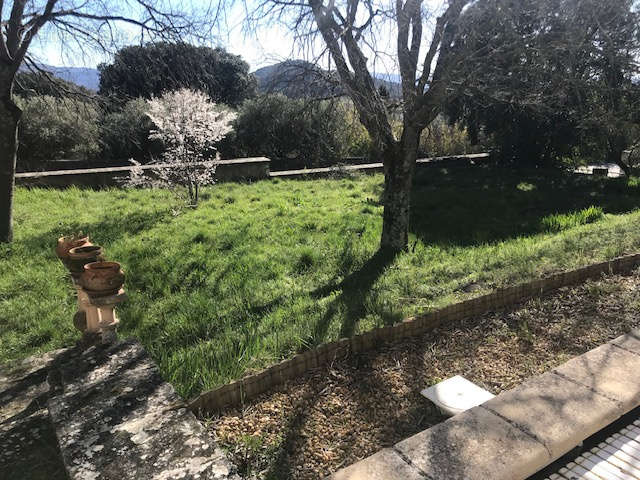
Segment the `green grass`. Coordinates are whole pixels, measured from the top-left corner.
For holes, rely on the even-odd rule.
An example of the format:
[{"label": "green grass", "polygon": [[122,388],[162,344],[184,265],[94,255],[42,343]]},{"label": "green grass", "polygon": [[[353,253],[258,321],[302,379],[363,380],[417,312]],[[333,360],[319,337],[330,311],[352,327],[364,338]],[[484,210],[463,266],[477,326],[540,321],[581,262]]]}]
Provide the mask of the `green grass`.
[{"label": "green grass", "polygon": [[[72,343],[79,336],[72,326],[74,291],[52,249],[58,235],[82,230],[124,266],[130,298],[120,309],[122,335],[138,337],[158,362],[164,375],[187,397],[324,342],[398,321],[407,316],[505,285],[637,250],[640,246],[640,193],[638,182],[538,171],[513,171],[476,166],[470,169],[424,170],[415,187],[410,251],[393,258],[375,254],[381,230],[381,175],[331,179],[264,181],[251,184],[222,184],[204,190],[202,204],[195,210],[178,208],[169,191],[17,189],[15,219],[16,240],[10,247],[0,245],[0,363]],[[561,228],[549,227],[545,218],[557,218]],[[603,214],[579,213],[592,206]]]},{"label": "green grass", "polygon": [[592,223],[599,220],[604,216],[604,212],[601,207],[591,206],[575,212],[553,214],[545,217],[541,221],[542,228],[546,231],[553,232],[557,232],[581,225]]}]

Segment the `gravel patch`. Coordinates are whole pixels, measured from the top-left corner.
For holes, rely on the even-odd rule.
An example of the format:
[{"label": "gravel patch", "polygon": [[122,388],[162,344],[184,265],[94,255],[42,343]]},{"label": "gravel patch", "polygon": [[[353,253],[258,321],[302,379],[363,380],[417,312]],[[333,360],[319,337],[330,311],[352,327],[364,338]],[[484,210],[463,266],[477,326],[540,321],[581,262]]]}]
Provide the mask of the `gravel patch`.
[{"label": "gravel patch", "polygon": [[565,287],[545,297],[443,327],[422,336],[384,346],[372,352],[338,359],[331,365],[317,369],[248,403],[243,408],[227,409],[217,418],[206,420],[210,429],[229,452],[246,479],[319,479],[445,419],[436,408],[418,393],[422,389],[458,373],[496,394],[516,386],[526,378],[546,371],[640,325],[640,272],[627,276],[610,276],[575,287]]}]

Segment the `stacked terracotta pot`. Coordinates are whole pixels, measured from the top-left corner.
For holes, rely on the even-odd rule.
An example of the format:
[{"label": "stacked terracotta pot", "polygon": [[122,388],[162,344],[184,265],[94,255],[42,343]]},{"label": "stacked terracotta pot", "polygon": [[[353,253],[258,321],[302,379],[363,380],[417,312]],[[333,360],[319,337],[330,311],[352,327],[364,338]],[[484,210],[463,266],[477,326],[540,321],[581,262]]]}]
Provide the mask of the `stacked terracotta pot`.
[{"label": "stacked terracotta pot", "polygon": [[103,297],[117,294],[124,284],[125,277],[120,264],[116,262],[105,261],[103,248],[91,243],[88,236],[80,235],[72,235],[59,238],[55,251],[57,255],[70,272],[75,284],[83,288],[91,298]]}]

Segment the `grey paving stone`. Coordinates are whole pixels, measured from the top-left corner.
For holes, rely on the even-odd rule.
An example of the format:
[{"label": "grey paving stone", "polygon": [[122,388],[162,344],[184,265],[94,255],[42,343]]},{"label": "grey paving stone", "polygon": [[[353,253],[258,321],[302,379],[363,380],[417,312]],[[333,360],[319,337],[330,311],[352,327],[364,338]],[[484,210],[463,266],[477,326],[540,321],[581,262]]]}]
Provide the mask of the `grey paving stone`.
[{"label": "grey paving stone", "polygon": [[169,480],[173,479],[190,480],[237,479],[232,464],[204,428],[186,408],[169,384],[162,380],[155,365],[138,343],[129,340],[110,347],[94,347],[84,352],[74,350],[54,363],[49,381],[52,386],[52,396],[48,403],[50,415],[60,444],[60,449],[71,480],[123,480],[132,479]]},{"label": "grey paving stone", "polygon": [[514,425],[533,436],[547,448],[553,458],[558,458],[570,450],[583,440],[618,418],[620,414],[620,408],[618,403],[603,396],[584,386],[576,384],[553,373],[549,372],[527,381],[517,387],[486,402],[481,406],[505,419]]},{"label": "grey paving stone", "polygon": [[411,462],[427,478],[437,480],[514,480],[526,478],[550,462],[551,458],[544,446],[533,438],[482,407],[475,407],[397,444],[395,448]]},{"label": "grey paving stone", "polygon": [[[607,397],[619,402],[618,416],[623,415],[640,404],[640,378],[638,374],[640,370],[640,356],[610,344],[605,344],[569,361],[554,370],[558,374],[575,381]],[[621,338],[614,340],[626,348],[630,346],[630,341],[624,342]]]},{"label": "grey paving stone", "polygon": [[383,449],[375,454],[346,468],[339,471],[325,480],[425,480],[425,477],[417,470],[404,461],[397,452],[391,449]]},{"label": "grey paving stone", "polygon": [[640,355],[640,329],[636,329],[628,334],[618,337],[609,343],[611,343],[620,346],[620,347],[636,354]]}]

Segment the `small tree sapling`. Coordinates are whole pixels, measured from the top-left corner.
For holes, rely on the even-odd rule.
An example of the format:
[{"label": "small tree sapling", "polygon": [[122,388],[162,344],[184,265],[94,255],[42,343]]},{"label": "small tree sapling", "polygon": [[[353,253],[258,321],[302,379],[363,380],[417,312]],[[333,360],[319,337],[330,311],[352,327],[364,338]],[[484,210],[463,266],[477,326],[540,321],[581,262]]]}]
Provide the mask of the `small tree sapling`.
[{"label": "small tree sapling", "polygon": [[149,136],[150,140],[160,140],[164,146],[164,151],[152,169],[153,176],[147,176],[138,162],[131,160],[135,167],[131,172],[128,183],[131,186],[159,186],[173,189],[184,187],[188,192],[190,204],[197,207],[200,186],[214,183],[215,170],[219,159],[216,144],[232,130],[231,123],[236,115],[225,107],[213,103],[205,93],[187,89],[181,89],[147,101],[148,109],[147,114],[154,124]]}]

